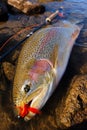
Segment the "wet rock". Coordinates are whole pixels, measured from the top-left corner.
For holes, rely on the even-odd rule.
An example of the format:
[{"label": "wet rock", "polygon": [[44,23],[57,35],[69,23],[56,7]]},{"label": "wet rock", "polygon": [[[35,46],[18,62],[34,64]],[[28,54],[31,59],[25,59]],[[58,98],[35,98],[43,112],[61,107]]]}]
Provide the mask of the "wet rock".
[{"label": "wet rock", "polygon": [[32,130],[32,128],[38,130],[57,130],[57,126],[53,115],[49,115],[43,114],[42,118],[41,116],[38,118],[34,118],[36,119],[32,121],[31,124],[31,128],[28,127],[30,130]]},{"label": "wet rock", "polygon": [[16,61],[19,55],[19,51],[17,50],[15,50],[15,51],[11,59],[12,59],[13,62]]},{"label": "wet rock", "polygon": [[5,79],[3,80],[2,78],[3,82],[0,80],[0,88],[2,94],[4,90],[5,92],[6,88],[6,84]]},{"label": "wet rock", "polygon": [[[0,129],[5,130],[6,129],[6,130],[9,130],[9,124],[10,124],[11,120],[9,119],[8,114],[5,113],[0,111],[0,124],[2,124],[2,125],[0,125]],[[4,122],[3,122],[3,119],[4,119]],[[5,122],[5,123],[4,123]]]},{"label": "wet rock", "polygon": [[8,20],[8,12],[7,7],[5,3],[0,2],[0,21],[4,21]]},{"label": "wet rock", "polygon": [[80,72],[83,74],[87,74],[87,63],[83,64],[81,68],[80,67]]},{"label": "wet rock", "polygon": [[32,3],[30,1],[26,0],[8,0],[8,4],[18,9],[19,10],[20,10],[25,13],[28,11],[28,7],[32,5]]},{"label": "wet rock", "polygon": [[58,126],[60,126],[60,128],[67,128],[74,125],[82,122],[87,119],[87,75],[77,75],[79,76],[75,76],[72,81],[69,89],[59,105],[58,107],[57,105],[56,112],[56,121]]},{"label": "wet rock", "polygon": [[45,7],[42,5],[36,4],[32,6],[31,5],[30,10],[29,8],[27,14],[33,15],[34,14],[41,14],[45,12]]},{"label": "wet rock", "polygon": [[[31,2],[27,0],[8,0],[8,4],[12,6],[13,7],[14,7],[24,13],[32,15],[33,14],[43,13],[45,11],[45,7],[42,5],[35,3],[34,4]],[[16,11],[17,11],[17,10],[16,9]]]},{"label": "wet rock", "polygon": [[2,64],[5,75],[6,76],[8,80],[13,81],[15,70],[15,66],[8,62],[3,62],[3,64]]},{"label": "wet rock", "polygon": [[7,86],[6,80],[3,73],[2,64],[0,67],[0,91],[2,94],[4,90],[5,91],[6,90],[6,86]]},{"label": "wet rock", "polygon": [[9,115],[5,112],[3,110],[3,113],[1,109],[0,112],[0,130],[12,130],[10,128],[10,124],[15,125],[13,126],[17,125],[16,122],[12,121]]}]

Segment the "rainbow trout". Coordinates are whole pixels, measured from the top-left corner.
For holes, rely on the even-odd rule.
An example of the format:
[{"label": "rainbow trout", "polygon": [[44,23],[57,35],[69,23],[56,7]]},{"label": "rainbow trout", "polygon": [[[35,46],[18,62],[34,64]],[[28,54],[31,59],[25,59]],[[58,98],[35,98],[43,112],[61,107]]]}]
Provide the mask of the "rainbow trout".
[{"label": "rainbow trout", "polygon": [[71,51],[75,41],[78,36],[81,29],[81,28],[76,25],[72,24],[70,24],[64,27],[50,27],[42,29],[33,34],[30,38],[26,40],[24,45],[20,53],[17,66],[16,73],[14,80],[13,95],[13,101],[15,105],[14,113],[20,117],[24,118],[25,121],[29,120],[38,113],[38,114],[41,113],[37,110],[39,110],[44,106],[48,99],[51,95],[57,86],[63,75],[65,71],[70,55]]}]

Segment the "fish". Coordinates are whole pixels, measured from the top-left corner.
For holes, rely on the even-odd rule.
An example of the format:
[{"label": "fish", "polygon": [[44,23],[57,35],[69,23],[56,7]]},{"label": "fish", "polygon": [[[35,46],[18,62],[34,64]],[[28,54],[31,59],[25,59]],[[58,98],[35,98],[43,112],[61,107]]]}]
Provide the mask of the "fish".
[{"label": "fish", "polygon": [[34,33],[31,37],[26,40],[24,45],[21,50],[18,60],[13,86],[13,95],[14,111],[15,115],[22,118],[26,121],[28,121],[38,114],[41,114],[41,110],[48,100],[58,85],[65,72],[70,56],[73,47],[82,27],[75,24],[73,24],[68,22],[64,25],[66,26],[58,27],[51,27],[43,28]]}]

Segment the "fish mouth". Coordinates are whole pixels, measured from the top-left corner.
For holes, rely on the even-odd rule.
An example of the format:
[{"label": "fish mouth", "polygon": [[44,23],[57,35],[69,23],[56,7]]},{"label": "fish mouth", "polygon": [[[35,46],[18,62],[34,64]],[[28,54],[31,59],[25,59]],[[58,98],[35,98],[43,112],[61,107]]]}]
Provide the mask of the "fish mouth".
[{"label": "fish mouth", "polygon": [[[30,109],[29,108],[30,112],[29,110],[28,113],[24,116],[24,120],[27,121],[31,119],[31,118],[37,114],[40,114],[41,113],[40,110],[42,108],[46,101],[45,102],[46,98],[44,97],[48,97],[46,95],[48,91],[47,92],[48,88],[49,87],[45,86],[47,87],[43,86],[41,87],[40,87],[36,90],[31,93],[27,99],[26,105],[27,104],[28,105]],[[33,108],[33,112],[32,110]]]},{"label": "fish mouth", "polygon": [[33,100],[32,98],[31,102],[30,100],[27,105],[30,106]]},{"label": "fish mouth", "polygon": [[47,84],[42,84],[35,90],[33,89],[30,93],[29,92],[21,103],[20,101],[20,106],[16,107],[19,109],[17,109],[18,113],[17,111],[18,115],[18,118],[20,118],[20,117],[24,119],[26,121],[28,121],[32,118],[37,114],[41,114],[41,111],[40,110],[44,105],[48,99],[50,91],[49,92],[50,88],[49,90],[49,85]]},{"label": "fish mouth", "polygon": [[31,107],[32,106],[32,102],[38,97],[41,92],[42,92],[43,88],[39,87],[38,89],[31,92],[32,93],[28,95],[26,99],[26,104]]},{"label": "fish mouth", "polygon": [[39,94],[42,92],[43,88],[39,87],[38,89],[32,91],[31,94],[27,95],[25,99],[24,100],[23,102],[22,100],[22,104],[18,106],[15,107],[18,108],[18,110],[17,108],[19,115],[18,113],[18,118],[21,118],[19,117],[24,118],[30,113],[33,113],[31,114],[35,115],[35,110],[37,114],[38,111],[36,110],[38,109],[36,105],[32,105],[35,101]]}]

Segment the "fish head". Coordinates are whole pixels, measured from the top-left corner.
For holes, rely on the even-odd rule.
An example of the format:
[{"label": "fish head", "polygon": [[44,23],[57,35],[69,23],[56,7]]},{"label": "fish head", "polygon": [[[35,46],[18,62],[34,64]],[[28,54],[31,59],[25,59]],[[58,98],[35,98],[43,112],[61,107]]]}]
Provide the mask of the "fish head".
[{"label": "fish head", "polygon": [[17,112],[18,117],[21,117],[25,119],[23,120],[27,120],[26,121],[31,119],[31,118],[37,114],[40,114],[40,111],[39,111],[44,105],[48,99],[51,94],[54,78],[54,75],[52,71],[52,65],[48,60],[42,59],[44,60],[40,60],[36,61],[32,67],[28,72],[28,77],[30,78],[24,79],[24,80],[17,98],[16,99],[18,100],[15,100],[16,114]]}]

